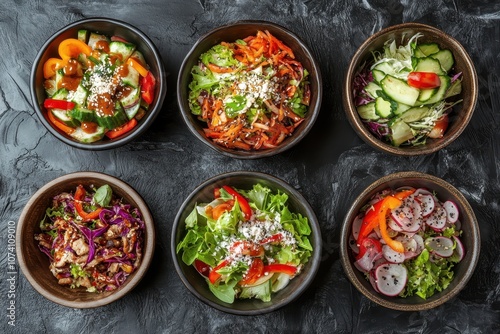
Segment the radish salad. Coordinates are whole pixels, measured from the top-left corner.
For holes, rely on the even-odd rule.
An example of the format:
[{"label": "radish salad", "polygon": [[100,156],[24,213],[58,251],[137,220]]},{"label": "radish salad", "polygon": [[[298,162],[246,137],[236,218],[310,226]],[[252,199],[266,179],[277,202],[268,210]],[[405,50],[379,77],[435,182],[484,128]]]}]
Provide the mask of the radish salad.
[{"label": "radish salad", "polygon": [[460,238],[462,232],[457,204],[450,200],[442,202],[429,190],[421,188],[408,188],[395,190],[387,189],[374,195],[369,202],[361,209],[352,224],[352,231],[349,242],[355,258],[354,266],[363,273],[377,292],[387,296],[395,296],[406,297],[416,295],[424,299],[447,288],[454,276],[453,267],[464,258],[465,250]]}]

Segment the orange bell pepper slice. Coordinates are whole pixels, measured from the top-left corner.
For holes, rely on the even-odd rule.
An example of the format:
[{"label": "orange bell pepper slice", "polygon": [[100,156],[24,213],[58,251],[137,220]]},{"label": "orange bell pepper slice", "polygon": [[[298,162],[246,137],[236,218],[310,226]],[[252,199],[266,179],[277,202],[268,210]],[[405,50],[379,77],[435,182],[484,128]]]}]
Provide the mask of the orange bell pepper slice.
[{"label": "orange bell pepper slice", "polygon": [[147,76],[149,71],[144,67],[136,60],[133,58],[128,58],[127,63],[128,64],[134,68],[142,77],[146,77]]},{"label": "orange bell pepper slice", "polygon": [[58,58],[50,58],[44,63],[43,68],[44,79],[48,79],[52,77],[56,74],[56,71],[62,68],[66,65],[66,61],[63,60]]},{"label": "orange bell pepper slice", "polygon": [[60,57],[65,60],[72,58],[77,58],[79,54],[83,53],[88,56],[91,54],[92,50],[90,46],[83,42],[77,39],[70,38],[64,40],[59,44],[58,51]]},{"label": "orange bell pepper slice", "polygon": [[57,128],[65,133],[69,135],[70,135],[77,129],[68,126],[62,122],[55,118],[51,111],[47,111],[47,116],[50,122]]}]

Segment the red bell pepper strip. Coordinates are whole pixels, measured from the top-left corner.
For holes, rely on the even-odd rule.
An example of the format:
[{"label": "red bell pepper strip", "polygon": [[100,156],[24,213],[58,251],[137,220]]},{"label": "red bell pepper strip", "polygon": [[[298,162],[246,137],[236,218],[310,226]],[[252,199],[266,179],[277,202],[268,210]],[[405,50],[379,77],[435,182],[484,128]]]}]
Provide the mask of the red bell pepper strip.
[{"label": "red bell pepper strip", "polygon": [[220,279],[221,275],[216,271],[228,265],[229,263],[229,261],[228,260],[224,260],[211,270],[209,274],[209,281],[213,284],[214,284]]},{"label": "red bell pepper strip", "polygon": [[287,274],[291,276],[295,275],[297,271],[297,267],[292,265],[282,264],[272,264],[264,266],[264,274],[269,273],[283,273]]},{"label": "red bell pepper strip", "polygon": [[149,104],[153,103],[156,81],[154,77],[151,72],[148,71],[147,75],[145,77],[141,77],[140,81],[141,85],[141,96],[144,101]]},{"label": "red bell pepper strip", "polygon": [[391,196],[387,196],[382,199],[374,204],[372,208],[369,208],[365,214],[360,230],[357,241],[358,246],[362,244],[363,239],[367,237],[371,233],[375,227],[379,226],[382,219],[385,221],[388,210],[395,208],[401,205],[401,201],[395,197]]},{"label": "red bell pepper strip", "polygon": [[251,218],[252,214],[252,210],[247,200],[239,193],[236,190],[229,186],[226,185],[222,187],[223,189],[237,200],[240,207],[245,217],[245,219],[249,220]]},{"label": "red bell pepper strip", "polygon": [[138,123],[136,119],[132,118],[130,121],[121,126],[109,131],[105,134],[108,138],[113,139],[118,137],[132,130]]},{"label": "red bell pepper strip", "polygon": [[60,130],[69,135],[71,135],[75,130],[75,128],[70,127],[65,124],[57,119],[55,117],[50,110],[47,113],[47,116],[50,122],[56,127]]},{"label": "red bell pepper strip", "polygon": [[48,109],[55,109],[70,110],[74,108],[76,103],[69,101],[64,100],[52,99],[49,98],[44,100],[44,107]]},{"label": "red bell pepper strip", "polygon": [[97,208],[97,209],[93,211],[88,213],[84,211],[83,206],[83,200],[85,196],[86,192],[83,186],[79,184],[74,195],[75,204],[74,205],[77,212],[80,217],[85,221],[93,220],[94,219],[98,218],[100,213],[102,210],[102,208]]},{"label": "red bell pepper strip", "polygon": [[283,239],[283,235],[281,233],[277,233],[267,238],[262,239],[260,242],[260,244],[276,243],[282,240]]}]

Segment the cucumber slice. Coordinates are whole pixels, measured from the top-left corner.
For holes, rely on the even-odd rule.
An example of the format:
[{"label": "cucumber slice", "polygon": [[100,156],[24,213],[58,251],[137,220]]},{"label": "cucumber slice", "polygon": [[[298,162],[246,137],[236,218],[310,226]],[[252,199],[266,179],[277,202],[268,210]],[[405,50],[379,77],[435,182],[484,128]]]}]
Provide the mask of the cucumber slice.
[{"label": "cucumber slice", "polygon": [[91,32],[89,38],[88,45],[93,49],[98,49],[100,48],[96,48],[98,42],[103,41],[109,43],[110,40],[109,39],[107,36],[98,34]]},{"label": "cucumber slice", "polygon": [[398,103],[396,102],[397,105],[395,110],[392,112],[396,115],[399,115],[406,111],[407,110],[411,108],[411,106],[402,103]]},{"label": "cucumber slice", "polygon": [[77,104],[77,105],[84,106],[86,103],[87,98],[89,93],[88,94],[88,90],[83,87],[81,83],[80,83],[77,88],[77,89],[74,93],[71,99],[71,101]]},{"label": "cucumber slice", "polygon": [[65,124],[71,127],[77,127],[81,124],[78,120],[74,119],[69,115],[69,111],[68,110],[58,109],[51,109],[52,114],[59,120],[61,121]]},{"label": "cucumber slice", "polygon": [[93,133],[86,133],[86,132],[81,129],[83,128],[77,127],[76,129],[72,134],[71,132],[71,136],[80,142],[87,143],[89,143],[97,141],[103,138],[106,129],[103,127],[98,126],[96,131]]},{"label": "cucumber slice", "polygon": [[77,120],[81,122],[96,122],[97,117],[94,111],[81,107],[76,107],[68,114],[72,117]]},{"label": "cucumber slice", "polygon": [[88,32],[87,30],[81,29],[82,30],[78,30],[77,37],[77,39],[85,43],[87,42],[87,38]]},{"label": "cucumber slice", "polygon": [[60,69],[56,71],[55,80],[55,84],[56,90],[58,87],[62,87],[62,83],[64,78],[64,70],[62,69]]},{"label": "cucumber slice", "polygon": [[129,108],[124,108],[124,111],[128,118],[130,120],[135,117],[135,116],[139,110],[141,106],[140,107],[140,103],[137,103],[137,104]]},{"label": "cucumber slice", "polygon": [[57,91],[56,82],[55,84],[55,79],[48,79],[44,81],[44,88],[46,93],[48,97],[52,97]]},{"label": "cucumber slice", "polygon": [[377,70],[382,72],[386,74],[394,74],[394,68],[386,62],[383,62],[378,64],[371,70]]},{"label": "cucumber slice", "polygon": [[136,59],[141,65],[145,66],[147,64],[145,59],[143,55],[140,51],[136,50],[135,50],[130,57]]},{"label": "cucumber slice", "polygon": [[121,60],[124,62],[130,57],[135,50],[136,46],[134,44],[122,42],[120,41],[113,41],[109,44],[110,52],[110,53],[117,54],[121,56]]},{"label": "cucumber slice", "polygon": [[363,105],[357,107],[357,111],[359,115],[362,119],[369,120],[376,120],[380,118],[380,116],[376,114],[375,106],[375,102],[370,102],[370,103]]},{"label": "cucumber slice", "polygon": [[84,70],[88,69],[88,60],[87,56],[83,53],[80,53],[77,58],[78,61],[81,65]]},{"label": "cucumber slice", "polygon": [[420,58],[415,68],[415,71],[420,72],[431,72],[435,73],[439,75],[445,75],[446,73],[442,68],[440,63],[438,60],[431,57],[426,57],[424,58]]},{"label": "cucumber slice", "polygon": [[412,131],[410,127],[402,120],[398,120],[390,125],[390,128],[392,136],[392,144],[395,146],[399,146],[403,143],[413,138],[414,136]]},{"label": "cucumber slice", "polygon": [[127,66],[128,70],[126,73],[126,76],[122,77],[122,81],[124,85],[126,85],[130,86],[134,88],[138,88],[139,86],[139,80],[140,76],[138,71],[136,70],[131,66],[127,64],[126,64],[122,66]]},{"label": "cucumber slice", "polygon": [[447,72],[453,67],[454,63],[454,59],[453,55],[451,51],[447,49],[445,49],[429,56],[432,58],[438,60],[442,68],[445,72]]},{"label": "cucumber slice", "polygon": [[438,90],[438,88],[435,88],[431,89],[421,89],[418,99],[419,102],[423,103],[430,99]]},{"label": "cucumber slice", "polygon": [[377,83],[380,83],[384,78],[386,74],[382,71],[375,69],[372,70],[372,75],[374,79]]},{"label": "cucumber slice", "polygon": [[439,76],[441,83],[441,84],[437,91],[431,98],[427,100],[424,104],[433,104],[443,100],[448,89],[451,85],[451,78],[447,76]]},{"label": "cucumber slice", "polygon": [[96,121],[99,125],[100,126],[110,130],[120,126],[127,122],[128,118],[124,111],[122,106],[121,106],[120,102],[116,102],[115,105],[114,114],[109,116],[100,116],[96,114]]},{"label": "cucumber slice", "polygon": [[124,108],[129,108],[140,102],[139,100],[141,95],[140,89],[138,88],[133,88],[133,90],[125,96],[119,99],[121,103]]},{"label": "cucumber slice", "polygon": [[376,114],[380,116],[382,118],[389,118],[392,114],[392,106],[390,101],[388,101],[381,97],[377,97],[375,101],[375,110]]},{"label": "cucumber slice", "polygon": [[60,89],[56,91],[52,97],[54,99],[61,100],[65,100],[67,97],[69,93],[69,91],[65,88],[60,88]]},{"label": "cucumber slice", "polygon": [[382,88],[374,82],[369,82],[364,88],[365,91],[374,99],[378,97],[377,91],[382,90]]},{"label": "cucumber slice", "polygon": [[432,54],[436,53],[440,51],[439,45],[436,43],[424,43],[416,46],[414,53],[416,57],[421,58],[426,57]]},{"label": "cucumber slice", "polygon": [[384,92],[393,100],[397,102],[412,106],[414,106],[420,94],[420,90],[416,88],[410,86],[404,81],[400,79],[394,77],[388,74],[381,82],[381,86]]},{"label": "cucumber slice", "polygon": [[414,107],[409,109],[400,115],[400,120],[401,118],[404,122],[409,123],[414,122],[420,120],[428,115],[430,108],[425,106],[421,106],[423,107]]}]

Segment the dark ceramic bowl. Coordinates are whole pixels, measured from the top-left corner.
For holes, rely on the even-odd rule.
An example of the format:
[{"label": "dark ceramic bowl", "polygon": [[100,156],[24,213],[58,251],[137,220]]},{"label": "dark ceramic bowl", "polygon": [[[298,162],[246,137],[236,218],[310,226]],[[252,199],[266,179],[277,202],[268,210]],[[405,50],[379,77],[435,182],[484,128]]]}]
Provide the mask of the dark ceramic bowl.
[{"label": "dark ceramic bowl", "polygon": [[[311,207],[299,192],[283,181],[267,174],[256,172],[241,172],[223,173],[204,182],[194,189],[181,206],[176,216],[172,232],[171,245],[171,252],[176,270],[184,285],[198,298],[205,303],[221,311],[241,315],[256,315],[271,312],[286,305],[299,297],[313,281],[320,264],[322,244],[320,228],[316,217]],[[288,205],[291,211],[299,213],[308,218],[311,229],[310,241],[313,248],[313,253],[309,261],[304,267],[301,273],[291,280],[285,288],[273,294],[270,303],[255,299],[236,299],[232,305],[221,301],[213,295],[209,288],[207,281],[191,266],[187,266],[182,260],[182,253],[176,254],[176,246],[186,235],[185,221],[197,203],[209,203],[213,198],[213,190],[226,184],[241,189],[250,189],[257,183],[267,186],[274,192],[281,191],[289,196]]]},{"label": "dark ceramic bowl", "polygon": [[[131,141],[146,131],[160,112],[166,92],[166,79],[164,66],[160,54],[151,40],[143,33],[132,25],[118,20],[106,18],[88,18],[70,24],[56,32],[43,44],[33,63],[30,84],[32,102],[36,113],[44,126],[57,138],[67,144],[81,149],[92,150],[102,150],[115,148],[123,145]],[[113,139],[104,138],[96,142],[90,143],[79,142],[52,125],[47,118],[43,102],[47,98],[44,88],[43,66],[46,60],[52,57],[58,58],[58,45],[66,38],[77,38],[77,31],[83,29],[108,36],[119,36],[136,45],[138,50],[143,54],[151,72],[156,80],[156,85],[153,102],[146,114],[132,131]]]},{"label": "dark ceramic bowl", "polygon": [[[74,308],[92,308],[102,306],[118,300],[128,293],[136,286],[146,273],[151,262],[155,246],[155,230],[152,216],[147,205],[141,197],[131,186],[116,178],[105,174],[93,172],[77,172],[59,177],[40,188],[30,199],[25,206],[20,216],[16,234],[16,250],[20,267],[23,273],[33,287],[46,298],[61,305]],[[41,232],[39,225],[45,215],[46,209],[50,207],[54,196],[63,192],[74,192],[79,183],[87,188],[91,185],[98,187],[105,184],[110,185],[115,196],[123,199],[124,203],[128,203],[140,210],[145,226],[143,249],[143,258],[142,262],[135,272],[130,275],[122,286],[115,290],[101,293],[88,293],[85,288],[75,289],[60,285],[49,269],[49,260],[45,254],[41,252],[35,239],[35,235]]]},{"label": "dark ceramic bowl", "polygon": [[[464,196],[454,187],[440,178],[419,172],[400,172],[385,176],[368,186],[355,200],[345,217],[341,231],[340,249],[342,264],[346,274],[351,282],[365,297],[382,306],[392,309],[403,311],[420,311],[429,309],[439,306],[457,295],[466,285],[473,273],[479,257],[480,249],[480,234],[478,224],[472,208]],[[395,189],[408,186],[419,188],[426,188],[436,193],[437,198],[441,201],[452,200],[458,205],[462,232],[461,240],[465,249],[465,256],[454,268],[454,277],[450,285],[444,290],[435,294],[426,300],[416,296],[404,298],[400,297],[387,297],[375,291],[363,273],[354,267],[355,258],[348,242],[352,229],[352,223],[362,207],[367,204],[374,194],[384,189],[390,188]]]},{"label": "dark ceramic bowl", "polygon": [[[271,22],[259,21],[240,21],[217,28],[207,33],[198,40],[186,56],[180,68],[177,84],[177,97],[182,116],[191,132],[202,142],[218,152],[234,158],[245,159],[253,159],[271,156],[282,152],[297,144],[311,129],[319,113],[322,99],[322,85],[320,68],[307,46],[294,34],[285,28]],[[218,145],[205,136],[203,129],[205,123],[199,120],[190,110],[188,101],[189,91],[188,85],[192,81],[191,70],[194,65],[198,64],[200,55],[221,42],[233,42],[251,35],[255,35],[259,31],[267,30],[273,35],[293,50],[297,61],[301,62],[305,69],[309,70],[309,78],[311,90],[311,99],[309,108],[305,119],[294,132],[292,136],[287,137],[280,145],[272,149],[247,151],[243,150],[231,149]]]},{"label": "dark ceramic bowl", "polygon": [[[464,130],[472,117],[476,104],[478,92],[478,78],[472,61],[463,46],[456,40],[439,29],[421,23],[403,23],[382,30],[369,37],[357,50],[351,61],[346,74],[343,95],[343,103],[348,120],[358,135],[367,143],[375,148],[387,153],[403,156],[425,155],[438,151],[453,142]],[[462,93],[450,99],[456,100],[463,99],[461,103],[455,106],[453,112],[450,116],[450,123],[443,137],[439,139],[428,139],[426,144],[413,147],[396,147],[387,142],[381,140],[372,134],[359,117],[354,101],[353,92],[353,80],[363,64],[373,59],[372,52],[381,50],[386,41],[392,39],[400,42],[404,36],[411,36],[421,32],[423,36],[418,39],[418,43],[428,43],[435,42],[443,49],[449,49],[453,54],[455,62],[452,72],[457,73],[462,72]]]}]

